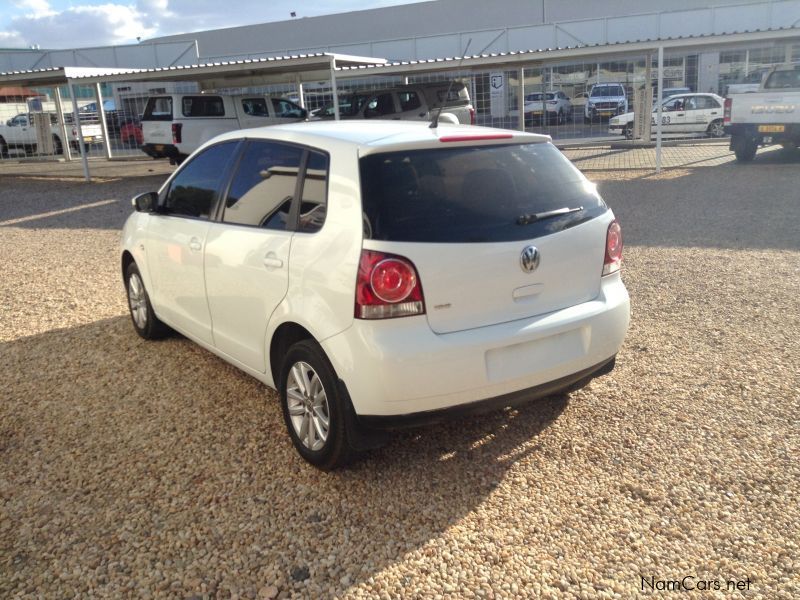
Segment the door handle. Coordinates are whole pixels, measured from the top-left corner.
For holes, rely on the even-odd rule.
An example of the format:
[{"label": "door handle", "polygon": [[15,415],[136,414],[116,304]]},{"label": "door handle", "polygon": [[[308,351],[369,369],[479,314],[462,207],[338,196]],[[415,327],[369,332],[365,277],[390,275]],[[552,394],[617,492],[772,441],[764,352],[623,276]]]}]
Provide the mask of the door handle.
[{"label": "door handle", "polygon": [[199,239],[195,237],[192,237],[189,242],[189,248],[193,251],[200,251],[202,247],[202,245]]},{"label": "door handle", "polygon": [[675,116],[685,116],[685,113],[679,113]]},{"label": "door handle", "polygon": [[264,266],[268,268],[281,268],[283,265],[283,261],[277,257],[277,255],[273,252],[268,252],[265,256],[263,262]]},{"label": "door handle", "polygon": [[712,110],[711,115],[717,115],[718,113],[717,111],[713,111]]}]

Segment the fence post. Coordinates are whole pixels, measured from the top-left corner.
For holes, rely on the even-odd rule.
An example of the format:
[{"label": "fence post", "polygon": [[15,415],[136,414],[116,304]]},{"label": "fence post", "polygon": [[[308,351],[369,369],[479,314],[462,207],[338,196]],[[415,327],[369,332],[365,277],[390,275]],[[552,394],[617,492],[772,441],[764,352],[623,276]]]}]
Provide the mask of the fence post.
[{"label": "fence post", "polygon": [[662,100],[663,91],[664,49],[662,45],[658,49],[658,79],[657,92],[658,96],[656,150],[656,173],[661,173],[661,167],[662,135]]},{"label": "fence post", "polygon": [[77,92],[78,86],[70,83],[70,92],[72,97],[73,113],[80,152],[82,159],[84,175],[87,182],[91,182],[91,179],[88,162],[88,158],[82,132],[79,109],[77,101]]},{"label": "fence post", "polygon": [[524,132],[525,130],[525,119],[524,106],[525,102],[524,81],[524,67],[519,68],[519,76],[518,98],[517,102],[519,108],[518,112],[519,116],[519,129]]}]

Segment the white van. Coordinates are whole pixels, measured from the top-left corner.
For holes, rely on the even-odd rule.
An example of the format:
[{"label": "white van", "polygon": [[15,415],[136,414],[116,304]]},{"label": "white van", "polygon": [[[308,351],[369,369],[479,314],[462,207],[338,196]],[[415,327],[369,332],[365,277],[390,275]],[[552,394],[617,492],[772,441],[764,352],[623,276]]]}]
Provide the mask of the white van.
[{"label": "white van", "polygon": [[288,99],[267,97],[258,94],[235,96],[199,94],[177,94],[153,96],[148,99],[142,118],[143,144],[140,149],[153,158],[169,158],[171,162],[179,164],[190,154],[204,143],[217,135],[235,130],[301,121],[307,119],[307,111]]}]

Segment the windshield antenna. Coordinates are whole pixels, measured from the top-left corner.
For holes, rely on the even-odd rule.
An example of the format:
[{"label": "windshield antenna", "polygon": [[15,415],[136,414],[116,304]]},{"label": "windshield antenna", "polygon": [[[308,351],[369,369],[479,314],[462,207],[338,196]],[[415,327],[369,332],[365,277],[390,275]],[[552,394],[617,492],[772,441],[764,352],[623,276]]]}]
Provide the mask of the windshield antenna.
[{"label": "windshield antenna", "polygon": [[[431,128],[435,129],[438,127],[438,123],[444,104],[448,99],[455,80],[451,79],[444,98],[440,103],[438,109],[429,126]],[[466,56],[467,51],[471,43],[472,39],[470,37],[464,49],[460,60],[455,70],[459,70]]]}]

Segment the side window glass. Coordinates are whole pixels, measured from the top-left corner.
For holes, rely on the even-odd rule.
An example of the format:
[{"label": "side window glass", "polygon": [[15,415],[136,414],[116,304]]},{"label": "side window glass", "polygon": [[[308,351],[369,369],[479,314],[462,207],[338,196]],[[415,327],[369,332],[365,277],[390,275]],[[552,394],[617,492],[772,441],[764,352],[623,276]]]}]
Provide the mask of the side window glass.
[{"label": "side window glass", "polygon": [[408,111],[415,110],[421,107],[421,102],[416,92],[411,91],[409,92],[403,92],[399,93],[399,98],[401,107],[401,111]]},{"label": "side window glass", "polygon": [[210,219],[213,210],[219,195],[221,185],[226,173],[226,167],[237,146],[237,141],[218,144],[207,149],[187,162],[177,174],[170,184],[169,189],[160,210],[165,214],[206,219]]},{"label": "side window glass", "polygon": [[247,98],[241,100],[244,114],[249,116],[262,117],[267,117],[269,116],[267,104],[265,98]]},{"label": "side window glass", "polygon": [[395,111],[393,97],[391,93],[387,93],[371,98],[364,115],[368,118],[378,117],[394,113]]},{"label": "side window glass", "polygon": [[182,103],[182,112],[185,117],[220,117],[225,116],[224,103],[222,97],[216,96],[184,96]]},{"label": "side window glass", "polygon": [[223,222],[272,229],[285,230],[287,226],[292,200],[294,196],[303,149],[279,143],[269,142],[253,141],[248,144],[243,154],[226,199]]},{"label": "side window glass", "polygon": [[277,116],[283,118],[299,118],[303,116],[303,109],[297,105],[290,101],[282,99],[272,99],[274,109]]},{"label": "side window glass", "polygon": [[301,199],[298,231],[312,233],[320,230],[324,223],[327,210],[327,188],[329,165],[329,160],[327,155],[317,152],[311,151],[306,169]]},{"label": "side window glass", "polygon": [[699,99],[695,97],[687,98],[686,105],[686,110],[695,110],[703,107],[700,104]]}]

